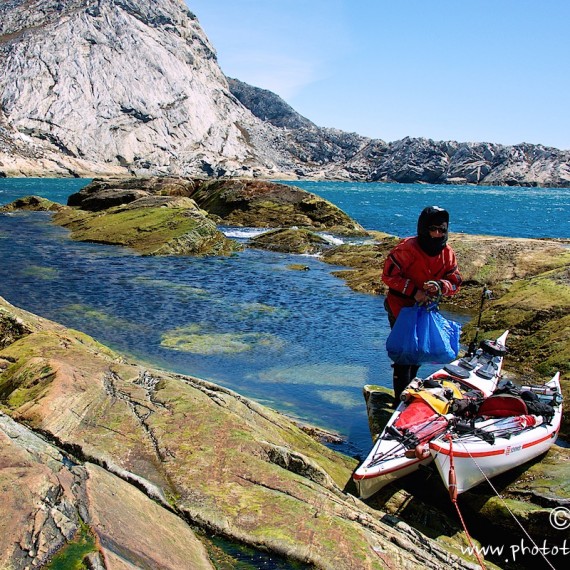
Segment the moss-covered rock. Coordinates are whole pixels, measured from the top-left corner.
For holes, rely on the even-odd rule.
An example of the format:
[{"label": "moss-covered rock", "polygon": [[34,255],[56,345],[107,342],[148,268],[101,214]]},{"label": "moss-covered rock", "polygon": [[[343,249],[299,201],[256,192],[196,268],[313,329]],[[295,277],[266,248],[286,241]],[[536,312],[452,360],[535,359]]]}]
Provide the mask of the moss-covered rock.
[{"label": "moss-covered rock", "polygon": [[35,196],[28,196],[16,200],[4,206],[0,207],[0,212],[8,212],[20,210],[37,211],[60,211],[66,208],[66,207],[62,205],[41,197]]},{"label": "moss-covered rock", "polygon": [[79,241],[87,241],[127,246],[145,255],[228,255],[242,248],[240,244],[225,237],[197,206],[193,201],[187,198],[171,198],[158,204],[155,199],[144,197],[125,205],[116,206],[102,211],[90,212],[84,210],[68,209],[55,215],[54,222],[71,230],[71,237]]},{"label": "moss-covered rock", "polygon": [[[459,268],[464,281],[460,293],[454,297],[442,299],[442,306],[468,310],[479,308],[482,287],[486,285],[492,288],[496,296],[500,296],[509,283],[534,276],[558,268],[568,268],[570,264],[570,252],[565,242],[557,241],[510,238],[461,234],[450,234],[450,244],[456,252]],[[376,233],[376,241],[358,245],[343,244],[323,252],[322,260],[333,265],[345,266],[351,269],[336,271],[335,275],[345,279],[351,288],[358,291],[379,294],[385,294],[388,290],[381,280],[383,266],[388,253],[400,240],[395,237]]]},{"label": "moss-covered rock", "polygon": [[297,187],[259,180],[224,180],[206,181],[194,180],[196,188],[192,196],[200,206],[226,224],[240,226],[277,228],[294,226],[354,235],[366,235],[367,231],[336,206],[324,199]]},{"label": "moss-covered rock", "polygon": [[237,226],[262,227],[274,228],[295,226],[355,235],[366,235],[365,230],[340,209],[326,200],[299,188],[267,181],[230,179],[207,180],[166,177],[150,177],[125,179],[96,179],[79,192],[68,197],[68,205],[91,211],[99,211],[137,201],[146,196],[190,197],[217,222]]},{"label": "moss-covered rock", "polygon": [[248,245],[250,247],[285,253],[304,254],[313,254],[321,252],[327,248],[331,247],[330,241],[309,230],[288,228],[288,229],[271,230],[251,239]]}]

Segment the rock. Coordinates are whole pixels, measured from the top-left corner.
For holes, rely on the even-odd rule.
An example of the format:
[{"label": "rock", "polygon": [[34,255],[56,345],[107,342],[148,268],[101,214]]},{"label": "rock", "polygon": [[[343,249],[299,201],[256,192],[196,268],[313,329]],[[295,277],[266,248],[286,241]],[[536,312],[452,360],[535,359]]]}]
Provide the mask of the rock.
[{"label": "rock", "polygon": [[293,226],[353,235],[367,235],[366,231],[339,208],[326,200],[297,187],[270,182],[246,180],[196,181],[196,189],[192,195],[200,207],[219,218],[224,223],[236,226],[261,227],[276,228]]},{"label": "rock", "polygon": [[287,267],[292,270],[297,271],[310,271],[310,267],[306,265],[300,264],[289,264]]},{"label": "rock", "polygon": [[290,229],[261,236],[252,242],[254,247],[298,253],[317,252],[331,246],[330,241],[305,229],[292,229],[297,226],[349,235],[368,235],[363,228],[332,203],[297,187],[256,180],[223,180],[215,181],[162,177],[149,177],[111,180],[95,180],[68,198],[68,205],[79,209],[66,211],[54,217],[55,222],[72,230],[73,239],[126,245],[146,254],[186,254],[190,255],[227,254],[240,248],[239,244],[225,238],[208,217],[229,225],[260,227],[289,227]]},{"label": "rock", "polygon": [[[0,349],[1,349],[17,340],[30,334],[32,331],[25,322],[10,311],[5,310],[1,305],[0,307]],[[15,360],[10,357],[3,355],[2,358],[3,368],[5,368]]]},{"label": "rock", "polygon": [[228,85],[232,94],[247,108],[257,117],[263,121],[268,122],[277,127],[290,129],[309,128],[317,127],[312,122],[298,113],[277,95],[268,90],[257,88],[239,80],[227,77]]},{"label": "rock", "polygon": [[[213,49],[194,16],[183,3],[176,0],[162,0],[151,5],[139,0],[120,1],[102,0],[95,6],[88,0],[51,1],[44,3],[3,2],[0,12],[3,38],[0,51],[2,70],[0,106],[10,127],[23,134],[41,150],[57,152],[65,159],[76,159],[122,167],[123,171],[192,172],[216,171],[222,163],[240,172],[243,164],[265,162],[247,140],[256,140],[260,122],[231,96]],[[41,65],[35,57],[28,57],[40,49],[44,55]],[[16,75],[22,83],[35,87],[21,90],[14,80]]]},{"label": "rock", "polygon": [[241,245],[225,236],[191,198],[187,197],[194,187],[193,182],[166,178],[104,181],[96,180],[68,198],[68,204],[81,206],[83,209],[60,205],[44,199],[32,196],[17,200],[3,207],[0,211],[13,211],[19,209],[55,211],[54,222],[71,230],[71,237],[77,240],[128,246],[146,255],[229,255],[242,249]]},{"label": "rock", "polygon": [[[237,226],[262,227],[302,227],[354,235],[369,235],[363,228],[335,205],[324,199],[297,187],[266,181],[247,179],[216,180],[175,178],[169,177],[147,177],[110,180],[95,180],[68,198],[68,205],[95,212],[107,209],[113,205],[132,203],[133,207],[173,204],[166,197],[191,198],[206,213],[221,223]],[[155,197],[153,201],[149,200],[151,196]]]},{"label": "rock", "polygon": [[273,230],[252,238],[248,244],[249,247],[264,249],[278,252],[300,254],[313,254],[318,253],[331,246],[330,242],[324,238],[314,233],[307,230],[291,229],[284,229],[280,230]]},{"label": "rock", "polygon": [[66,208],[63,205],[56,203],[44,198],[36,196],[30,196],[18,199],[9,204],[0,207],[0,212],[6,212],[19,210],[40,211],[60,211]]},{"label": "rock", "polygon": [[[9,533],[0,532],[0,556],[16,569],[24,568],[19,545],[34,524],[28,513],[37,511],[35,495],[45,496],[50,488],[72,526],[78,512],[98,538],[97,547],[111,568],[121,557],[133,566],[180,568],[180,557],[201,557],[184,521],[202,529],[207,535],[218,534],[317,568],[442,568],[472,568],[468,563],[394,517],[387,519],[343,491],[357,462],[320,444],[282,416],[231,391],[199,379],[150,369],[128,361],[82,334],[17,309],[0,299],[2,310],[14,320],[22,321],[31,334],[3,346],[2,357],[16,359],[16,363],[0,374],[0,395],[5,412],[30,428],[16,424],[18,430],[35,431],[58,446],[56,450],[44,453],[46,467],[24,466],[17,453],[5,445],[8,437],[11,446],[25,445],[21,437],[6,436],[4,426],[0,430],[0,456],[14,464],[14,470],[2,468],[3,477],[20,477],[18,486],[1,485],[3,512],[10,512]],[[36,549],[36,544],[28,539],[23,558]],[[64,467],[63,453],[76,465],[70,469]],[[61,537],[52,547],[56,551],[67,541]],[[29,508],[20,510],[28,496]]]},{"label": "rock", "polygon": [[77,205],[83,210],[96,212],[120,205],[127,204],[149,195],[146,191],[137,189],[114,189],[105,189],[86,197],[80,201],[76,198],[76,194],[71,195],[68,199],[68,205],[72,206]]},{"label": "rock", "polygon": [[86,475],[84,486],[85,498],[89,516],[85,522],[89,524],[97,538],[103,558],[113,565],[127,560],[139,567],[179,570],[184,567],[199,570],[213,570],[214,567],[202,542],[184,520],[151,499],[133,485],[120,479],[100,467],[87,463],[85,467]]},{"label": "rock", "polygon": [[393,414],[394,410],[393,406],[394,398],[393,390],[388,389],[384,387],[375,385],[365,385],[363,388],[363,394],[366,406],[367,414],[372,441],[375,442],[386,425],[388,421]]},{"label": "rock", "polygon": [[95,212],[69,209],[54,216],[54,222],[71,230],[71,239],[126,246],[134,249],[145,255],[228,255],[242,248],[240,244],[227,238],[217,228],[214,222],[207,218],[191,199],[180,197],[143,197],[127,204]]},{"label": "rock", "polygon": [[117,205],[128,203],[145,196],[191,196],[195,186],[192,180],[172,177],[132,177],[130,178],[115,178],[95,179],[80,190],[68,197],[67,205],[90,211],[97,211]]},{"label": "rock", "polygon": [[[128,565],[177,570],[188,567],[204,570],[214,569],[202,543],[183,520],[155,502],[131,484],[93,464],[74,465],[69,456],[0,412],[0,453],[2,517],[0,517],[0,564],[2,568],[20,569],[43,566],[59,552],[60,564],[64,559],[70,567],[75,567],[87,555],[96,568],[122,568]],[[64,545],[84,541],[83,548],[65,553]],[[89,529],[82,531],[82,524]]]}]

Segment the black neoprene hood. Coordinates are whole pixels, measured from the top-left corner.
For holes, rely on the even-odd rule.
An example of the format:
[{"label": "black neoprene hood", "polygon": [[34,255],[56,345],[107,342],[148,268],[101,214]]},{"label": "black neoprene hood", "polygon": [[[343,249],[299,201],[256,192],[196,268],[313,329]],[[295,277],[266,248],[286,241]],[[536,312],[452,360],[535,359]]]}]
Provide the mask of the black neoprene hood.
[{"label": "black neoprene hood", "polygon": [[417,230],[418,242],[423,251],[432,256],[439,254],[446,245],[448,237],[448,233],[441,234],[441,237],[431,237],[429,230],[429,226],[434,225],[440,225],[444,223],[449,224],[449,213],[444,209],[437,206],[430,206],[423,209],[418,219]]},{"label": "black neoprene hood", "polygon": [[423,209],[418,219],[417,230],[418,235],[425,235],[429,236],[429,225],[440,225],[443,223],[449,224],[449,213],[444,209],[437,206],[430,206]]}]

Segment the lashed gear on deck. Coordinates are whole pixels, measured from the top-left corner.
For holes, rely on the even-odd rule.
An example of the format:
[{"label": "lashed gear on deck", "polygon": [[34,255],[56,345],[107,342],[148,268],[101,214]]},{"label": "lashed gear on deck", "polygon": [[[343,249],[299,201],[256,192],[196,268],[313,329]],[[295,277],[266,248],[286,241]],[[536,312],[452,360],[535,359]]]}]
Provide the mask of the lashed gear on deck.
[{"label": "lashed gear on deck", "polygon": [[464,394],[462,399],[458,400],[454,400],[450,408],[450,412],[454,414],[457,417],[468,419],[472,419],[476,417],[478,412],[479,407],[484,399],[481,393],[477,393],[473,392],[472,394]]},{"label": "lashed gear on deck", "polygon": [[515,386],[512,382],[508,381],[499,386],[494,395],[501,394],[505,394],[520,397],[525,403],[529,414],[541,416],[549,423],[555,413],[555,409],[551,404],[555,401],[553,397],[550,403],[541,401],[534,391]]},{"label": "lashed gear on deck", "polygon": [[427,380],[425,381],[413,381],[402,394],[402,398],[406,398],[409,400],[415,400],[419,399],[425,402],[434,411],[439,414],[443,415],[447,414],[453,402],[457,400],[461,400],[463,396],[461,390],[454,382],[446,380],[440,382]]},{"label": "lashed gear on deck", "polygon": [[430,405],[423,400],[419,398],[416,399],[401,412],[389,431],[390,435],[401,442],[408,449],[414,449],[419,445],[426,442],[440,434],[447,428],[448,422],[446,418],[440,414],[435,412]]}]

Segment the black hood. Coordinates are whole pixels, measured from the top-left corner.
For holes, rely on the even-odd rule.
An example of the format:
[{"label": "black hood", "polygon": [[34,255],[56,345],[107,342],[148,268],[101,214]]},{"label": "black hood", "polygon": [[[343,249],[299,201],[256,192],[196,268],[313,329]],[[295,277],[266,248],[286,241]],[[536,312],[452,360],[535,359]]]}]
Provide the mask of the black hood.
[{"label": "black hood", "polygon": [[436,238],[431,237],[429,230],[429,226],[434,225],[440,225],[445,222],[449,227],[449,213],[445,210],[437,206],[424,207],[418,219],[417,228],[417,232],[418,242],[422,250],[430,256],[434,256],[439,254],[447,244],[448,236],[448,232]]}]

